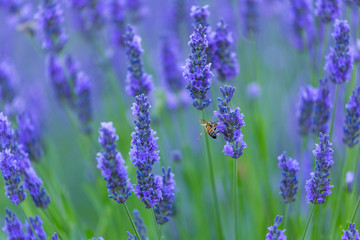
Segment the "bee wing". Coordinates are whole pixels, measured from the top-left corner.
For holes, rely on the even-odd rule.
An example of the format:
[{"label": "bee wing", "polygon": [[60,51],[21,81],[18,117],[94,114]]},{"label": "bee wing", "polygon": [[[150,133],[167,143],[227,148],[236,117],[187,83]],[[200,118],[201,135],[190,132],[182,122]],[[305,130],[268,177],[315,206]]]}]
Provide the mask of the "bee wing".
[{"label": "bee wing", "polygon": [[206,124],[206,121],[204,119],[200,119],[200,124],[202,125]]}]

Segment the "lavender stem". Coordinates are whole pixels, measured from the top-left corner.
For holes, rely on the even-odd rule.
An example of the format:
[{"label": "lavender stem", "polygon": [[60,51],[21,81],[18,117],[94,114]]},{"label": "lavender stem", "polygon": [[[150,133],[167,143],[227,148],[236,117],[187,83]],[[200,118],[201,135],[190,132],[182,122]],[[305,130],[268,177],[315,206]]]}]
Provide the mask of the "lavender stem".
[{"label": "lavender stem", "polygon": [[140,240],[141,240],[141,238],[135,225],[131,215],[127,206],[126,203],[121,204],[123,205],[126,212],[129,220],[137,237]]},{"label": "lavender stem", "polygon": [[352,216],[351,221],[349,222],[354,222],[354,218],[355,218],[357,211],[359,207],[360,201],[360,196],[359,196],[357,201],[356,208],[355,208],[353,213]]},{"label": "lavender stem", "polygon": [[313,214],[314,212],[315,206],[317,205],[313,204],[311,211],[311,212],[307,221],[306,227],[304,232],[303,237],[302,239],[305,240],[306,235],[309,225],[310,222]]},{"label": "lavender stem", "polygon": [[154,221],[154,224],[157,235],[158,240],[161,240],[161,238],[157,222],[156,220],[154,208],[152,208],[152,213]]},{"label": "lavender stem", "polygon": [[288,216],[289,208],[291,203],[286,203],[285,207],[284,220],[284,229],[287,229]]},{"label": "lavender stem", "polygon": [[234,159],[234,179],[233,186],[234,210],[234,219],[235,217],[234,225],[235,239],[239,239],[238,237],[238,233],[237,228],[238,224],[237,211],[238,213],[237,206],[237,173],[237,159]]},{"label": "lavender stem", "polygon": [[335,116],[336,112],[336,108],[338,99],[339,85],[338,83],[336,86],[336,89],[334,101],[334,105],[331,118],[331,122],[329,136],[331,140],[332,138],[332,136],[334,125]]},{"label": "lavender stem", "polygon": [[22,205],[23,204],[19,204],[21,209],[22,209],[24,216],[25,214],[26,220],[29,224],[31,228],[31,230],[32,230],[36,237],[36,239],[39,239],[39,237],[38,237],[36,232],[33,227],[32,224],[29,219]]}]

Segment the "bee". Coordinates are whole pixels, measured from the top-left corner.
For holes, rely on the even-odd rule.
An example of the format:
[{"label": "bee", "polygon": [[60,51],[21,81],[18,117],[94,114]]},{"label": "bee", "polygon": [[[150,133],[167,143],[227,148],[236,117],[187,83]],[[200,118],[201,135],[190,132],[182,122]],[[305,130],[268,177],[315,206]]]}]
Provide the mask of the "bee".
[{"label": "bee", "polygon": [[204,125],[204,130],[200,135],[198,139],[206,132],[207,132],[209,136],[215,139],[217,138],[217,134],[220,132],[215,130],[217,130],[217,128],[218,124],[215,122],[210,122],[212,121],[206,122],[205,120],[201,119],[200,118],[200,123],[203,127]]}]

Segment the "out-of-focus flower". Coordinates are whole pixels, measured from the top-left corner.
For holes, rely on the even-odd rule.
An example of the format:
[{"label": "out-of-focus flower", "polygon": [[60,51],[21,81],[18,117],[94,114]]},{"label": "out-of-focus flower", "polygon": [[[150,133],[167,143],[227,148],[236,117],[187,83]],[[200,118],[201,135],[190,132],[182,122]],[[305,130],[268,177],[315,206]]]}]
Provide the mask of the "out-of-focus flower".
[{"label": "out-of-focus flower", "polygon": [[59,2],[52,0],[42,0],[42,4],[39,5],[38,12],[35,17],[38,23],[41,33],[42,40],[44,49],[52,53],[59,53],[64,47],[68,39],[68,37],[65,33],[62,25],[64,20],[63,17],[63,11],[60,7]]},{"label": "out-of-focus flower", "polygon": [[298,0],[296,1],[290,1],[292,13],[292,21],[294,29],[294,31],[296,39],[296,45],[300,50],[304,49],[304,45],[305,35],[306,33],[309,34],[311,29],[313,25],[312,18],[312,8],[309,0]]},{"label": "out-of-focus flower", "polygon": [[23,228],[22,224],[18,219],[15,214],[16,213],[12,213],[10,210],[6,209],[5,224],[3,228],[3,231],[8,235],[8,239],[28,239],[25,237],[27,237],[23,230]]},{"label": "out-of-focus flower", "polygon": [[116,135],[116,131],[113,126],[112,122],[102,122],[99,131],[99,142],[103,148],[103,150],[97,154],[97,159],[98,163],[97,167],[101,170],[105,181],[106,179],[109,197],[113,199],[119,203],[125,203],[129,196],[130,196],[133,189],[129,177],[128,179],[127,168],[128,167],[124,166],[125,162],[120,152],[116,151],[116,145],[115,141],[118,140],[118,136]]},{"label": "out-of-focus flower", "polygon": [[340,20],[336,19],[334,25],[334,31],[332,34],[333,39],[335,40],[335,46],[330,48],[330,52],[326,57],[326,61],[324,69],[326,70],[329,78],[333,83],[340,84],[346,82],[350,79],[353,66],[352,58],[349,52],[350,28],[346,20]]},{"label": "out-of-focus flower", "polygon": [[172,160],[176,163],[180,163],[182,159],[182,155],[180,150],[176,150],[172,151]]},{"label": "out-of-focus flower", "polygon": [[353,62],[357,64],[358,62],[359,64],[360,58],[360,39],[357,39],[356,43],[351,46],[350,47],[350,54],[351,54],[353,58]]},{"label": "out-of-focus flower", "polygon": [[243,153],[243,149],[247,147],[246,143],[243,140],[243,135],[241,132],[241,127],[245,125],[243,118],[244,114],[240,113],[240,109],[239,107],[232,109],[229,105],[235,91],[234,87],[225,85],[224,88],[220,88],[223,98],[218,97],[218,111],[214,111],[214,115],[218,120],[218,124],[217,129],[224,137],[226,144],[223,150],[224,154],[236,159],[240,157]]},{"label": "out-of-focus flower", "polygon": [[349,170],[346,174],[346,178],[345,178],[347,186],[347,188],[348,192],[352,192],[353,188],[354,177],[354,173],[350,171]]},{"label": "out-of-focus flower", "polygon": [[4,61],[0,62],[0,99],[5,103],[11,103],[13,100],[15,96],[14,85],[13,87],[14,81],[14,75],[12,67],[8,62]]},{"label": "out-of-focus flower", "polygon": [[338,0],[316,0],[315,7],[315,15],[319,17],[322,22],[327,23],[331,22],[340,15],[340,1]]},{"label": "out-of-focus flower", "polygon": [[317,136],[320,132],[325,133],[328,131],[328,123],[330,116],[331,103],[330,102],[329,91],[330,93],[328,86],[326,78],[325,80],[320,80],[320,85],[316,92],[315,98],[314,101],[314,112],[312,124],[312,132]]},{"label": "out-of-focus flower", "polygon": [[196,29],[200,24],[203,27],[208,27],[209,25],[207,21],[207,19],[210,14],[208,7],[210,6],[206,5],[201,7],[197,6],[192,6],[191,9],[190,15],[194,20],[194,25]]},{"label": "out-of-focus flower", "polygon": [[[27,232],[28,238],[26,239],[33,240],[46,240],[46,238],[47,236],[42,227],[43,223],[40,217],[39,216],[35,216],[35,218],[29,217],[30,224],[26,221],[25,224],[25,228]],[[32,230],[33,227],[35,234]],[[31,226],[29,225],[31,224]],[[31,227],[32,226],[32,228]]]},{"label": "out-of-focus flower", "polygon": [[138,240],[136,236],[137,235],[133,235],[129,232],[127,232],[128,236],[129,236],[128,240]]},{"label": "out-of-focus flower", "polygon": [[110,18],[114,26],[113,27],[112,36],[114,44],[119,46],[123,46],[125,45],[124,38],[125,28],[126,30],[125,20],[126,16],[125,15],[126,5],[125,0],[113,0],[109,3],[110,13]]},{"label": "out-of-focus flower", "polygon": [[134,221],[136,227],[138,231],[141,238],[143,239],[147,239],[147,231],[146,226],[145,226],[138,210],[134,209],[133,211]]},{"label": "out-of-focus flower", "polygon": [[136,101],[131,108],[133,116],[136,118],[135,122],[135,131],[130,135],[132,136],[131,147],[129,154],[130,158],[137,170],[137,183],[135,186],[135,194],[140,197],[146,208],[151,208],[162,199],[162,182],[160,176],[154,176],[151,172],[153,164],[160,159],[158,150],[157,137],[155,137],[156,132],[151,129],[150,126],[149,108],[151,107],[146,96],[143,94],[136,97]]},{"label": "out-of-focus flower", "polygon": [[289,158],[288,160],[286,152],[285,152],[278,157],[279,162],[278,167],[283,169],[282,173],[283,177],[281,181],[280,187],[280,191],[285,203],[290,203],[295,201],[296,199],[296,195],[298,188],[297,186],[298,182],[297,177],[296,175],[299,170],[299,164],[297,160],[295,159]]},{"label": "out-of-focus flower", "polygon": [[190,95],[193,100],[193,106],[199,110],[203,110],[205,108],[210,104],[212,100],[208,98],[207,93],[210,89],[212,73],[210,69],[212,64],[207,64],[207,56],[205,52],[208,45],[206,34],[206,27],[199,26],[194,28],[194,32],[190,37],[189,45],[192,53],[186,61],[186,66],[184,67],[184,71],[183,75],[187,82],[186,90],[187,88],[190,92]]},{"label": "out-of-focus flower", "polygon": [[33,166],[29,166],[29,167],[25,169],[23,173],[24,187],[29,190],[29,193],[36,207],[43,208],[47,208],[50,202],[50,200],[49,196],[46,192],[45,188],[44,188],[42,179],[38,177],[35,171],[32,167]]},{"label": "out-of-focus flower", "polygon": [[274,221],[274,225],[269,227],[268,228],[269,232],[266,235],[266,240],[286,240],[287,238],[285,234],[286,229],[282,230],[279,230],[278,227],[281,223],[282,219],[282,216],[276,216],[276,217]]},{"label": "out-of-focus flower", "polygon": [[256,82],[252,82],[248,84],[247,83],[246,92],[247,94],[250,99],[257,99],[261,94],[261,89],[260,85]]},{"label": "out-of-focus flower", "polygon": [[343,230],[344,234],[342,235],[341,240],[360,240],[359,232],[358,231],[355,227],[355,223],[349,223],[349,227],[348,230]]},{"label": "out-of-focus flower", "polygon": [[233,38],[231,32],[229,32],[226,24],[221,20],[217,25],[215,31],[211,33],[209,42],[210,54],[209,58],[213,68],[217,71],[221,81],[226,81],[230,80],[234,77],[239,73],[239,65],[236,58],[236,53],[231,51],[230,48],[233,43]]},{"label": "out-of-focus flower", "polygon": [[162,178],[162,198],[159,202],[159,203],[154,206],[154,208],[156,219],[158,224],[164,224],[170,220],[170,217],[172,217],[174,213],[173,211],[174,207],[175,195],[175,184],[174,175],[175,174],[171,173],[171,168],[168,168],[167,172],[165,169],[166,168],[162,168],[163,175]]},{"label": "out-of-focus flower", "polygon": [[17,205],[23,201],[24,199],[25,201],[26,194],[24,190],[23,186],[21,182],[21,175],[19,167],[17,163],[17,159],[15,157],[11,152],[10,149],[6,149],[6,150],[1,152],[0,155],[0,169],[2,172],[3,177],[5,182],[6,196],[11,200],[11,202]]},{"label": "out-of-focus flower", "polygon": [[91,125],[92,116],[91,97],[91,83],[89,79],[85,73],[81,72],[80,71],[77,75],[75,87],[76,101],[76,108],[81,125],[81,129],[85,134],[89,134],[92,132]]},{"label": "out-of-focus flower", "polygon": [[76,85],[76,81],[78,73],[80,72],[80,68],[79,63],[71,54],[67,54],[65,58],[65,66],[67,74],[67,76],[74,87]]},{"label": "out-of-focus flower", "polygon": [[346,113],[344,131],[344,142],[348,147],[352,147],[356,145],[359,141],[360,132],[359,134],[360,126],[360,87],[356,87],[358,88],[354,89],[352,94],[350,97],[348,102],[345,107],[346,107]]},{"label": "out-of-focus flower", "polygon": [[312,151],[316,159],[316,163],[315,172],[311,172],[311,177],[308,181],[307,179],[305,188],[307,192],[307,198],[309,203],[317,204],[321,204],[325,203],[326,199],[331,193],[331,189],[334,185],[330,185],[331,178],[329,178],[331,168],[334,162],[332,157],[333,151],[331,147],[332,144],[330,143],[328,135],[320,133],[319,137],[319,141],[320,145],[316,144],[316,149]]},{"label": "out-of-focus flower", "polygon": [[127,11],[131,20],[131,22],[135,23],[141,21],[147,14],[148,9],[147,8],[144,3],[144,0],[126,0],[126,3]]},{"label": "out-of-focus flower", "polygon": [[259,5],[258,0],[244,0],[244,3],[242,3],[243,8],[244,6],[243,19],[245,35],[247,36],[250,36],[254,34],[258,31],[258,20],[259,14],[258,9]]},{"label": "out-of-focus flower", "polygon": [[297,109],[297,115],[299,127],[299,132],[302,136],[306,136],[311,130],[313,118],[312,117],[314,110],[314,104],[317,90],[311,86],[310,85],[303,88],[301,88],[300,99]]},{"label": "out-of-focus flower", "polygon": [[59,235],[55,232],[51,239],[54,240],[62,240],[57,236]]},{"label": "out-of-focus flower", "polygon": [[128,25],[124,38],[126,49],[126,53],[128,57],[129,64],[128,66],[128,70],[126,82],[127,82],[126,90],[128,94],[135,97],[142,94],[146,95],[150,93],[153,88],[153,82],[151,76],[144,72],[143,67],[143,63],[141,59],[141,55],[143,54],[143,50],[141,46],[141,38],[134,33],[133,27],[129,26]]}]

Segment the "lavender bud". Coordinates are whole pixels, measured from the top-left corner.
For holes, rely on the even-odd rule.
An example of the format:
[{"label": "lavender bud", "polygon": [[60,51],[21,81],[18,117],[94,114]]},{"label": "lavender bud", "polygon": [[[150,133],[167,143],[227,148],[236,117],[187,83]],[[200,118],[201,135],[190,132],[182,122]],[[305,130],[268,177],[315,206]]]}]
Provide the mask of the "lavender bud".
[{"label": "lavender bud", "polygon": [[317,91],[310,85],[304,88],[301,88],[300,99],[298,106],[297,113],[298,122],[299,126],[299,132],[302,136],[306,136],[309,132],[311,130],[312,124],[312,117],[314,110],[314,105]]},{"label": "lavender bud", "polygon": [[349,227],[348,230],[343,230],[344,234],[342,235],[341,240],[360,240],[360,238],[359,233],[357,229],[355,229],[355,223],[349,223]]},{"label": "lavender bud", "polygon": [[0,63],[0,97],[3,102],[7,103],[11,103],[13,100],[15,96],[14,85],[13,87],[14,81],[14,76],[12,67],[8,62],[4,61],[3,61],[1,62]]},{"label": "lavender bud", "polygon": [[147,231],[146,227],[143,222],[142,218],[141,218],[139,213],[138,210],[135,209],[133,210],[134,222],[141,238],[143,239],[147,239]]},{"label": "lavender bud", "polygon": [[330,118],[330,112],[331,106],[329,94],[329,90],[326,78],[325,80],[320,80],[320,85],[318,90],[317,88],[314,104],[314,112],[312,126],[312,132],[317,136],[320,132],[325,133],[328,131],[328,122]]},{"label": "lavender bud", "polygon": [[55,232],[51,239],[54,240],[62,240],[57,236],[59,235]]},{"label": "lavender bud", "polygon": [[352,147],[356,145],[359,141],[359,137],[360,133],[359,134],[360,126],[360,87],[356,87],[358,88],[354,89],[352,94],[350,97],[348,102],[345,107],[346,107],[346,113],[344,131],[344,136],[343,140],[345,144],[347,144],[348,147]]},{"label": "lavender bud", "polygon": [[331,22],[340,15],[340,1],[338,0],[317,0],[315,4],[315,15],[318,16],[323,23],[329,23]]},{"label": "lavender bud", "polygon": [[43,181],[38,177],[34,169],[30,166],[23,172],[24,186],[25,188],[29,190],[29,193],[36,207],[43,208],[47,208],[50,202],[50,199],[43,185]]},{"label": "lavender bud", "polygon": [[329,178],[331,168],[334,162],[332,157],[333,151],[331,147],[332,144],[330,143],[328,135],[320,133],[319,138],[320,145],[316,144],[316,149],[312,151],[316,159],[316,163],[315,172],[311,172],[311,177],[308,181],[307,179],[305,188],[307,192],[307,198],[309,203],[317,204],[321,204],[325,203],[326,199],[331,193],[331,189],[334,185],[330,185],[331,178]]},{"label": "lavender bud", "polygon": [[92,132],[91,125],[92,116],[91,97],[91,83],[88,77],[83,72],[79,72],[77,75],[75,87],[76,101],[76,107],[79,119],[81,123],[81,127],[82,131],[86,134],[90,134]]},{"label": "lavender bud", "polygon": [[43,223],[40,217],[39,216],[35,216],[35,218],[29,217],[30,222],[35,232],[35,235],[30,225],[26,220],[25,224],[25,228],[27,232],[28,238],[26,239],[33,240],[46,240],[46,238],[47,236],[42,227]]},{"label": "lavender bud", "polygon": [[278,227],[281,223],[282,219],[282,216],[276,216],[276,217],[274,221],[274,225],[269,227],[268,228],[269,232],[266,235],[266,240],[286,240],[287,238],[285,234],[286,229],[282,230],[279,230]]},{"label": "lavender bud", "polygon": [[326,57],[326,61],[324,69],[328,74],[330,79],[333,83],[340,84],[346,82],[350,79],[353,66],[352,58],[349,52],[349,45],[350,33],[349,35],[350,30],[349,26],[346,20],[340,20],[336,19],[334,25],[334,31],[332,34],[332,36],[335,41],[335,46],[330,48],[330,52]]},{"label": "lavender bud", "polygon": [[133,27],[128,26],[124,37],[126,49],[126,53],[128,57],[129,64],[126,82],[127,82],[126,90],[128,94],[134,97],[142,94],[146,95],[150,93],[153,88],[153,84],[151,76],[143,71],[143,63],[141,59],[141,55],[143,54],[143,50],[141,47],[141,38],[134,33]]},{"label": "lavender bud", "polygon": [[295,201],[296,199],[296,194],[298,189],[297,185],[298,183],[296,175],[299,170],[299,164],[297,160],[291,158],[287,159],[287,155],[285,151],[283,154],[278,157],[279,162],[278,167],[283,169],[282,170],[283,179],[281,181],[280,187],[280,191],[285,203],[290,203]]},{"label": "lavender bud", "polygon": [[133,235],[129,232],[127,232],[128,236],[129,236],[128,240],[138,240],[136,236],[137,235]]},{"label": "lavender bud", "polygon": [[18,219],[15,214],[16,213],[12,213],[10,210],[6,209],[5,224],[3,228],[3,231],[8,235],[8,239],[28,239],[25,237],[27,237],[25,233],[23,232],[23,228],[22,224]]},{"label": "lavender bud", "polygon": [[112,122],[102,122],[99,131],[99,142],[103,148],[103,150],[97,154],[97,159],[98,163],[97,168],[101,170],[107,185],[109,197],[113,199],[119,203],[125,203],[128,198],[131,194],[132,188],[130,180],[127,173],[127,168],[128,167],[124,166],[125,162],[120,152],[116,151],[116,145],[115,141],[119,138],[117,137],[115,128],[113,126]]},{"label": "lavender bud", "polygon": [[346,173],[346,177],[345,181],[346,179],[347,188],[348,192],[350,192],[351,193],[353,189],[354,175],[354,173],[349,171]]}]

